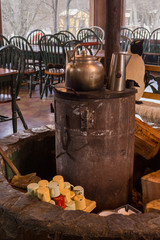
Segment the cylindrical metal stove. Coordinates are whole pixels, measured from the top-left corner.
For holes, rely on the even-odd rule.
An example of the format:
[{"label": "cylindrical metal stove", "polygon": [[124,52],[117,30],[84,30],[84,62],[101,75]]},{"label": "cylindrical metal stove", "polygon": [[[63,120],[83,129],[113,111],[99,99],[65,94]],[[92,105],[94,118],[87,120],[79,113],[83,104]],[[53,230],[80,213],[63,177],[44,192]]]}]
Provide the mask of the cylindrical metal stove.
[{"label": "cylindrical metal stove", "polygon": [[63,175],[65,180],[70,182],[74,185],[80,185],[84,187],[85,191],[85,197],[92,200],[95,200],[97,204],[97,211],[108,209],[113,209],[127,203],[129,199],[132,187],[133,166],[134,154],[134,137],[135,115],[135,89],[127,89],[122,92],[115,92],[105,89],[99,91],[81,92],[75,92],[67,90],[58,84],[55,88],[55,118],[56,140],[56,154],[57,174]]}]

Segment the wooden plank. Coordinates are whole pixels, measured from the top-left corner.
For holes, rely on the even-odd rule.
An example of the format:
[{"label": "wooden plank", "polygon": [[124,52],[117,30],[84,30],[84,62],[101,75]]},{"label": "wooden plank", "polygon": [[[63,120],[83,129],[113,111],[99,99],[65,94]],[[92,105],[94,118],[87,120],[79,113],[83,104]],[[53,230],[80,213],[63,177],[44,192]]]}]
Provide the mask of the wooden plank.
[{"label": "wooden plank", "polygon": [[147,65],[146,63],[145,68],[146,71],[151,71],[160,72],[160,66],[158,65]]},{"label": "wooden plank", "polygon": [[137,118],[135,118],[135,151],[146,159],[148,160],[153,158],[158,152],[160,149],[160,131],[157,130],[150,126],[146,123]]},{"label": "wooden plank", "polygon": [[157,94],[146,92],[145,91],[142,97],[145,98],[153,99],[160,100],[160,94]]}]

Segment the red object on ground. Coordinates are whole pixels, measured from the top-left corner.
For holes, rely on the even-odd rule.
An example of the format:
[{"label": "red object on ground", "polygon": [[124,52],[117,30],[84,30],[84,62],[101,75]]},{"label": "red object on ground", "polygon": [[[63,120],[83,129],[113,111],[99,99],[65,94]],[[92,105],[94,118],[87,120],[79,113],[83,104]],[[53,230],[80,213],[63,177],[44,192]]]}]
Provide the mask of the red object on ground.
[{"label": "red object on ground", "polygon": [[67,207],[65,205],[65,199],[63,195],[61,195],[59,196],[54,198],[54,200],[56,204],[57,205],[63,208]]}]

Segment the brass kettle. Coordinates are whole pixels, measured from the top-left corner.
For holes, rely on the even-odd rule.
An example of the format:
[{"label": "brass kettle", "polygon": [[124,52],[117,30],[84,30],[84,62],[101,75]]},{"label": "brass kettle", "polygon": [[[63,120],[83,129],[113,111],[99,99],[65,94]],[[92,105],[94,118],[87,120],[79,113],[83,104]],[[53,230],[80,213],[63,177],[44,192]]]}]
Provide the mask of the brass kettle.
[{"label": "brass kettle", "polygon": [[[75,47],[73,60],[67,64],[66,68],[66,72],[65,85],[67,88],[71,88],[77,91],[85,91],[98,90],[102,88],[104,84],[104,68],[101,62],[98,61],[96,56],[88,55],[86,50],[82,50],[80,55],[75,55],[76,49],[79,46],[84,46],[91,45],[93,44],[91,43],[80,43]],[[94,46],[96,44],[94,43],[93,43]]]}]

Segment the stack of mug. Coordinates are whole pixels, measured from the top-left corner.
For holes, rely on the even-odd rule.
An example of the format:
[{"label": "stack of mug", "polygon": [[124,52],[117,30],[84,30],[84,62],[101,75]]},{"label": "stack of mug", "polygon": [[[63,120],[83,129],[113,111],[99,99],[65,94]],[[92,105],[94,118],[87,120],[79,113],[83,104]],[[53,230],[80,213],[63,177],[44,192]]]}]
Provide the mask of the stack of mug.
[{"label": "stack of mug", "polygon": [[84,195],[84,188],[81,186],[74,186],[68,182],[64,182],[64,178],[60,175],[57,175],[52,178],[54,179],[49,182],[48,180],[41,180],[37,183],[32,183],[27,186],[27,191],[29,195],[36,196],[42,201],[44,202],[48,202],[52,204],[57,205],[65,209],[66,210],[84,210],[86,207],[86,203]]}]

